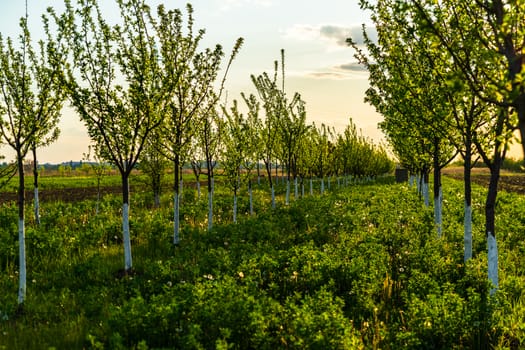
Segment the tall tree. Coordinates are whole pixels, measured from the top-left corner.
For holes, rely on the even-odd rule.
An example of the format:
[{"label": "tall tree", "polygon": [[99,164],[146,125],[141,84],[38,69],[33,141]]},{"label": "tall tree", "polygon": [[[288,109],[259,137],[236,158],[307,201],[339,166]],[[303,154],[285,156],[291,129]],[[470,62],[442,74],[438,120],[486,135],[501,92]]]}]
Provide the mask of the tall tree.
[{"label": "tall tree", "polygon": [[149,8],[142,0],[117,0],[122,24],[112,26],[105,20],[96,0],[78,0],[76,9],[72,6],[70,0],[66,0],[66,13],[60,17],[55,16],[61,32],[67,36],[72,51],[70,68],[65,82],[67,86],[71,102],[87,127],[88,133],[103,158],[115,165],[119,171],[122,183],[122,221],[124,249],[124,269],[127,274],[132,270],[131,240],[129,226],[129,179],[150,134],[160,124],[159,111],[165,108],[167,99],[165,85],[162,74],[163,70],[155,39],[151,34],[151,25],[147,22],[153,18]]},{"label": "tall tree", "polygon": [[4,142],[14,150],[18,173],[18,229],[19,251],[19,282],[18,301],[20,305],[25,301],[27,285],[26,257],[25,244],[25,187],[24,160],[33,145],[43,143],[55,129],[60,113],[64,99],[64,95],[61,85],[61,71],[60,66],[63,62],[63,55],[67,51],[59,35],[52,41],[48,23],[44,21],[44,27],[47,33],[47,41],[39,41],[36,50],[33,46],[25,17],[20,20],[20,26],[22,33],[19,38],[19,48],[14,44],[11,38],[4,39],[0,33],[0,87],[1,91],[0,108],[2,116],[0,124],[0,134]]}]

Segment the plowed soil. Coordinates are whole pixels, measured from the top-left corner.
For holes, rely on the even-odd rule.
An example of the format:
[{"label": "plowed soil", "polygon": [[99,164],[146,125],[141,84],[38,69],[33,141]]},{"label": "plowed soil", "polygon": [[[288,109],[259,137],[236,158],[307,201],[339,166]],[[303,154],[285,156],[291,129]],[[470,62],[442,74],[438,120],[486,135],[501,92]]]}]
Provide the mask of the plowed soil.
[{"label": "plowed soil", "polygon": [[[516,173],[502,170],[498,185],[498,190],[517,193],[521,194],[525,194],[525,174],[521,173]],[[474,168],[472,171],[472,182],[479,184],[486,187],[488,186],[490,179],[490,171],[486,168]],[[463,167],[448,167],[443,170],[443,175],[452,177],[459,180],[463,180]]]}]

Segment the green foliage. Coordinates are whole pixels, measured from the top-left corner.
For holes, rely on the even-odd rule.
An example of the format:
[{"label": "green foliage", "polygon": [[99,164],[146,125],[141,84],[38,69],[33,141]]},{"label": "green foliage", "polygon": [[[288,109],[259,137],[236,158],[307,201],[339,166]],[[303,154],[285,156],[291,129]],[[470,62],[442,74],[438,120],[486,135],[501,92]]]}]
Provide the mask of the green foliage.
[{"label": "green foliage", "polygon": [[[27,300],[23,312],[16,310],[16,255],[15,232],[16,208],[9,206],[0,207],[0,291],[0,346],[11,349],[52,347],[63,348],[234,348],[359,349],[482,348],[490,345],[513,348],[523,345],[525,331],[522,326],[525,279],[520,263],[525,251],[522,224],[511,218],[521,217],[521,196],[501,195],[498,223],[503,227],[500,241],[502,280],[496,299],[491,299],[485,273],[484,237],[482,227],[474,231],[474,239],[478,242],[474,257],[466,266],[463,262],[461,220],[462,202],[455,199],[461,184],[447,180],[444,187],[448,217],[444,224],[444,239],[435,238],[431,210],[422,208],[416,194],[405,185],[381,184],[355,185],[320,196],[309,196],[285,206],[266,211],[258,210],[256,216],[241,216],[237,224],[231,224],[228,214],[232,199],[227,190],[218,188],[215,205],[219,214],[214,229],[207,231],[205,223],[207,206],[191,195],[193,189],[187,188],[183,195],[181,245],[171,245],[171,209],[162,207],[152,210],[141,199],[146,195],[138,193],[131,222],[135,252],[135,267],[132,274],[123,274],[121,268],[120,214],[114,205],[119,199],[108,195],[102,199],[99,215],[95,216],[93,202],[61,203],[43,203],[41,226],[27,229],[28,264],[31,268]],[[482,209],[483,190],[474,190],[473,208]],[[256,203],[260,203],[266,192],[256,191]],[[479,216],[473,219],[479,225]]]}]

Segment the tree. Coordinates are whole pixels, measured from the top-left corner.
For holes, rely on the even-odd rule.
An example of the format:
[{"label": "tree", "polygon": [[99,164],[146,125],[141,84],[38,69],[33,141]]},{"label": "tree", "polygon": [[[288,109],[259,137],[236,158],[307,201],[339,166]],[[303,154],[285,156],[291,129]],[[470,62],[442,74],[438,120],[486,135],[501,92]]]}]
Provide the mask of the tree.
[{"label": "tree", "polygon": [[225,117],[223,129],[221,164],[227,179],[227,182],[233,193],[234,204],[233,207],[233,222],[237,222],[237,202],[238,192],[241,185],[242,165],[245,164],[247,156],[250,151],[248,128],[244,115],[238,111],[238,100],[234,100],[229,112],[224,106],[223,113]]},{"label": "tree", "polygon": [[71,102],[87,127],[88,133],[101,157],[115,165],[120,173],[122,185],[122,215],[125,264],[125,273],[129,273],[132,268],[131,241],[129,227],[129,177],[137,162],[151,132],[160,125],[159,111],[166,107],[166,83],[163,79],[163,69],[155,40],[150,34],[152,17],[150,10],[142,0],[117,1],[123,25],[109,25],[103,17],[96,0],[78,0],[76,9],[72,7],[70,0],[66,0],[66,13],[60,17],[54,16],[63,35],[67,36],[72,51],[70,68],[65,81]]},{"label": "tree", "polygon": [[39,41],[37,50],[33,46],[28,28],[27,16],[19,21],[22,32],[19,38],[21,46],[17,49],[11,38],[4,39],[0,33],[0,88],[2,93],[0,103],[0,109],[2,117],[0,124],[0,134],[4,142],[14,150],[18,173],[18,229],[19,251],[19,282],[18,301],[21,305],[25,300],[27,287],[26,280],[25,221],[25,206],[24,161],[27,154],[34,145],[44,143],[49,134],[54,131],[64,100],[64,95],[61,85],[61,71],[59,67],[63,62],[63,56],[66,50],[60,36],[52,40],[47,22],[43,22],[47,35],[48,42]]},{"label": "tree", "polygon": [[314,124],[313,143],[315,145],[314,154],[313,152],[314,160],[314,166],[313,171],[314,175],[321,179],[321,194],[323,194],[325,190],[325,178],[329,164],[328,159],[330,155],[330,149],[332,145],[331,140],[334,134],[334,130],[322,123],[320,127],[316,127]]},{"label": "tree", "polygon": [[186,156],[200,118],[209,117],[209,113],[214,109],[221,95],[226,77],[230,66],[242,46],[243,39],[239,37],[233,48],[222,79],[218,93],[213,93],[224,53],[222,45],[216,45],[214,49],[207,48],[200,52],[200,44],[206,31],[202,29],[195,33],[193,27],[193,7],[189,3],[186,7],[187,13],[187,29],[183,28],[183,16],[180,10],[165,11],[161,6],[159,10],[160,21],[154,25],[159,35],[159,48],[162,59],[165,63],[164,72],[164,79],[170,83],[168,113],[163,124],[163,132],[166,136],[162,145],[163,153],[173,162],[174,170],[174,244],[179,244],[180,224],[179,220],[180,200],[180,171],[183,161]]},{"label": "tree", "polygon": [[167,159],[159,149],[158,141],[161,137],[160,128],[153,130],[145,145],[144,150],[142,153],[139,164],[139,168],[143,174],[145,174],[147,178],[147,183],[152,191],[154,199],[154,207],[159,208],[164,175],[169,163]]},{"label": "tree", "polygon": [[[89,145],[87,153],[83,155],[83,159],[91,163],[87,164],[88,169],[91,169],[94,173],[96,178],[97,198],[95,210],[95,215],[98,215],[99,211],[101,195],[101,183],[102,179],[108,172],[110,168],[104,161],[101,157],[96,145]],[[94,162],[91,162],[91,158]]]}]

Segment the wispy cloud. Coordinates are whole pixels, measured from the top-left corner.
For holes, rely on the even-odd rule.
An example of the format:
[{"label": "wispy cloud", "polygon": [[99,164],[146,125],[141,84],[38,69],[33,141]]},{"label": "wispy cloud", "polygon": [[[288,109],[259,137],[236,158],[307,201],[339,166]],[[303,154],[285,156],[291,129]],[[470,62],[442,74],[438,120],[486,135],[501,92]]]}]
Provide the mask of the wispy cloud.
[{"label": "wispy cloud", "polygon": [[[296,40],[305,41],[322,40],[328,44],[328,49],[333,49],[345,47],[349,47],[346,41],[350,37],[357,45],[362,45],[364,41],[362,26],[358,25],[352,26],[344,26],[332,24],[321,24],[317,25],[297,24],[287,29],[284,33],[284,37],[289,39]],[[375,41],[378,36],[374,27],[367,27],[366,31],[369,38]]]},{"label": "wispy cloud", "polygon": [[367,69],[355,62],[346,63],[338,65],[323,67],[314,70],[294,71],[288,74],[294,76],[318,79],[340,80],[355,79],[368,79],[368,74]]},{"label": "wispy cloud", "polygon": [[357,62],[351,62],[343,64],[336,66],[336,69],[339,69],[343,71],[354,72],[360,72],[367,71],[365,67]]}]

